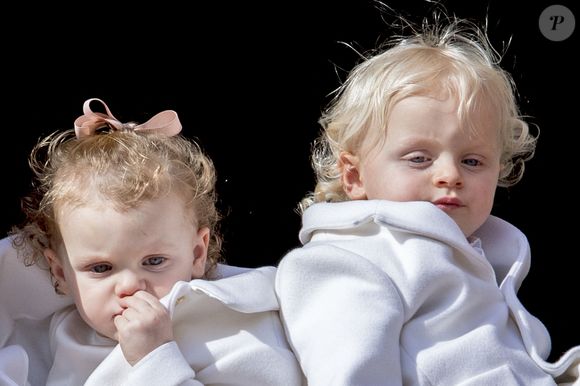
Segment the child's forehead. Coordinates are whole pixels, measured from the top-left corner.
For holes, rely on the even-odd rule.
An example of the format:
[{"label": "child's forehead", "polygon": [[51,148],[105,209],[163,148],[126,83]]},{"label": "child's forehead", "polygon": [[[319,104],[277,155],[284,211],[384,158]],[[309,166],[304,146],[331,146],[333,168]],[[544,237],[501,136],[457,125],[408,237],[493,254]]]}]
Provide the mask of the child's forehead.
[{"label": "child's forehead", "polygon": [[189,215],[192,209],[187,203],[183,195],[175,191],[168,190],[162,194],[147,196],[132,200],[124,200],[120,197],[111,194],[98,188],[85,186],[77,190],[74,194],[64,195],[56,199],[54,205],[57,217],[68,214],[80,208],[87,208],[96,211],[113,211],[122,214],[138,211],[142,211],[157,207],[159,203],[168,203],[172,206],[178,208],[180,212]]},{"label": "child's forehead", "polygon": [[439,87],[423,90],[420,92],[407,94],[395,99],[391,105],[390,112],[402,105],[415,105],[421,107],[428,106],[441,112],[447,114],[457,114],[461,119],[466,121],[477,120],[484,120],[489,121],[492,117],[498,113],[498,108],[497,103],[494,103],[491,96],[484,93],[480,93],[469,96],[469,98],[464,98],[463,95],[447,88]]},{"label": "child's forehead", "polygon": [[483,125],[488,126],[497,126],[499,122],[494,119],[497,115],[496,106],[487,99],[475,99],[470,103],[466,103],[458,96],[446,91],[437,91],[428,93],[414,95],[410,95],[395,102],[392,108],[389,118],[389,124],[392,119],[392,113],[395,111],[402,112],[406,119],[420,119],[424,116],[456,116],[460,123],[460,126],[468,126],[472,125],[479,126]]},{"label": "child's forehead", "polygon": [[375,135],[371,133],[365,141],[365,145],[379,144],[395,135],[399,141],[403,137],[415,134],[432,134],[437,133],[439,125],[446,127],[451,124],[456,128],[456,132],[475,143],[482,140],[494,142],[494,146],[498,146],[502,137],[501,126],[501,121],[492,103],[481,100],[479,104],[466,105],[456,95],[446,91],[435,91],[433,92],[410,95],[395,102],[389,112],[386,124],[382,130],[375,131]]}]

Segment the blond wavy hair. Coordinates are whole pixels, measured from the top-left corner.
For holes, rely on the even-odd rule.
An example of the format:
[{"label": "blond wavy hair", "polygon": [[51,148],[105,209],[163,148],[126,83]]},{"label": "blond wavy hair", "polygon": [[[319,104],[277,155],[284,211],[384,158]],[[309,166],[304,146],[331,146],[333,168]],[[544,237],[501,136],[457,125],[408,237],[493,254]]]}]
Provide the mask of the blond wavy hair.
[{"label": "blond wavy hair", "polygon": [[173,191],[181,196],[188,207],[192,208],[197,220],[196,226],[210,228],[210,238],[205,276],[211,278],[217,265],[221,260],[221,238],[218,227],[220,216],[216,206],[216,172],[211,159],[205,155],[197,143],[180,135],[172,136],[132,131],[109,131],[76,139],[74,129],[62,132],[56,132],[40,139],[30,154],[29,163],[34,175],[32,192],[21,200],[26,219],[23,225],[12,229],[13,243],[26,265],[44,263],[43,252],[46,248],[54,249],[62,243],[55,214],[55,207],[84,205],[89,194],[88,189],[94,190],[117,210],[122,211],[136,207],[144,201],[155,199]]}]

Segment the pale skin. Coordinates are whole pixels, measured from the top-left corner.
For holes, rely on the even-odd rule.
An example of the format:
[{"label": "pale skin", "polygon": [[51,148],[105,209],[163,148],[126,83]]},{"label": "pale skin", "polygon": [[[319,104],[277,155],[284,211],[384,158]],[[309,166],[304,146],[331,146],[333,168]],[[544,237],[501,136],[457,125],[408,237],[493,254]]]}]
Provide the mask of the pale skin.
[{"label": "pale skin", "polygon": [[205,269],[209,239],[209,229],[196,227],[192,209],[187,209],[179,196],[173,194],[142,203],[133,210],[118,212],[105,202],[96,198],[89,204],[71,208],[60,208],[57,217],[63,243],[58,252],[47,248],[45,254],[55,279],[59,281],[59,289],[73,296],[77,308],[83,320],[100,334],[119,342],[126,360],[133,365],[156,348],[173,340],[172,324],[168,312],[158,299],[168,294],[175,283],[203,277]]},{"label": "pale skin", "polygon": [[342,181],[345,192],[352,199],[381,199],[395,201],[428,201],[440,208],[455,221],[467,238],[485,222],[491,212],[501,166],[500,162],[501,150],[499,144],[497,128],[486,118],[490,112],[483,108],[472,118],[476,128],[476,133],[462,126],[457,114],[457,102],[451,97],[410,96],[395,103],[388,121],[385,140],[378,146],[367,141],[363,145],[365,157],[345,152],[341,152]]}]

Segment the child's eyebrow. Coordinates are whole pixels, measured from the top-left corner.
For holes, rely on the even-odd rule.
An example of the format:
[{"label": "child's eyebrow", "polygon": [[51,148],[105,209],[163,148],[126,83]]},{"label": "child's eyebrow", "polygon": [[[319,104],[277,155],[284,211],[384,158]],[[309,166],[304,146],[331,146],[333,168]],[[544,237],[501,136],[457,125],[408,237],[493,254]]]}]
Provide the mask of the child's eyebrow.
[{"label": "child's eyebrow", "polygon": [[92,255],[89,255],[85,256],[73,256],[73,260],[69,255],[69,261],[73,264],[70,264],[74,267],[81,267],[86,266],[97,263],[109,262],[110,260],[111,259],[106,256]]},{"label": "child's eyebrow", "polygon": [[422,135],[418,134],[414,134],[412,135],[408,135],[402,138],[396,139],[396,146],[406,148],[409,147],[419,147],[429,145],[438,142],[436,138]]}]

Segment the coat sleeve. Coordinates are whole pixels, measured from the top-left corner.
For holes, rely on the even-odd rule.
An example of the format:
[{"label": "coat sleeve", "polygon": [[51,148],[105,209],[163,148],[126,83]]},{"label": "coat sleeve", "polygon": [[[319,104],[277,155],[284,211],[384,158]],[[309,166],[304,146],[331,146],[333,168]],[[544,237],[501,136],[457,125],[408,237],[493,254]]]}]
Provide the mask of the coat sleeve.
[{"label": "coat sleeve", "polygon": [[84,386],[130,386],[134,385],[169,386],[204,386],[199,381],[195,380],[195,373],[183,356],[177,345],[174,341],[160,346],[142,359],[132,367],[126,362],[119,345],[105,358],[85,382]]},{"label": "coat sleeve", "polygon": [[[177,386],[203,386],[203,384],[195,379],[195,373],[183,356],[176,343],[173,341],[161,346],[145,357],[133,367],[133,370],[129,376],[128,382],[124,383],[125,386],[135,385],[136,386],[142,385]],[[163,364],[163,371],[160,371],[159,364]]]},{"label": "coat sleeve", "polygon": [[404,309],[397,289],[385,273],[377,266],[361,256],[334,247],[312,246],[293,250],[281,260],[276,277],[276,289],[280,304],[282,320],[290,342],[298,358],[310,386],[329,385],[402,385],[399,339],[404,319]]}]

